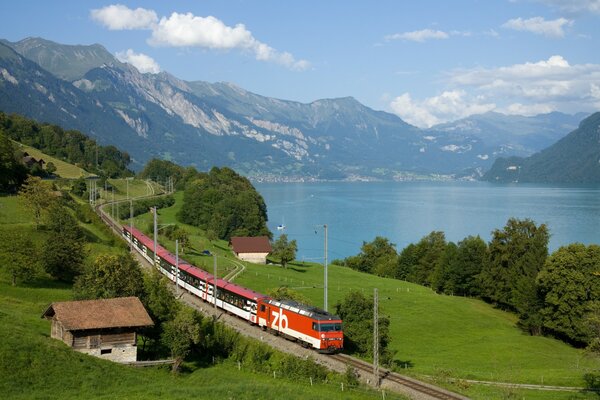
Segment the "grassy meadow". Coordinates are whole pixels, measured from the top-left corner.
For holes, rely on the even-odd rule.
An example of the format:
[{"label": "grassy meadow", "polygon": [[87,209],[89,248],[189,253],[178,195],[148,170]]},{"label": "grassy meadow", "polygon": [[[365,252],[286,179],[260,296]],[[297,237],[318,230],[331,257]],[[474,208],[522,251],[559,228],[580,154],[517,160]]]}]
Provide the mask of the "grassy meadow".
[{"label": "grassy meadow", "polygon": [[[516,327],[517,316],[501,311],[477,299],[440,295],[425,287],[398,280],[377,277],[334,265],[329,265],[329,307],[332,311],[336,302],[342,299],[349,290],[359,290],[370,296],[378,287],[381,313],[390,317],[391,348],[396,351],[395,362],[402,372],[420,378],[444,382],[449,378],[504,382],[585,387],[583,375],[600,369],[600,360],[555,339],[527,335]],[[285,269],[277,265],[260,265],[244,263],[246,270],[236,279],[237,283],[261,292],[281,286],[287,286],[300,292],[318,306],[323,306],[323,265],[311,263],[293,262]],[[211,243],[204,238],[202,230],[185,224],[178,224],[190,232],[191,246],[181,257],[212,272],[212,258],[200,255],[202,249],[209,249],[218,255],[219,277],[231,268],[231,256],[224,241]],[[513,398],[544,398],[551,399],[592,398],[596,395],[565,392],[546,392],[494,388],[464,384],[448,386],[479,398]],[[176,205],[159,211],[159,224],[177,223],[175,217],[181,203],[182,193],[176,193]],[[150,234],[152,217],[150,213],[135,218],[135,225]],[[160,241],[174,252],[174,244],[161,236]]]},{"label": "grassy meadow", "polygon": [[[77,398],[94,399],[124,398],[131,399],[163,398],[168,399],[200,398],[205,399],[256,399],[260,398],[315,399],[381,399],[381,394],[364,388],[342,389],[336,384],[316,384],[312,387],[309,381],[299,382],[241,369],[226,360],[211,366],[198,368],[190,365],[183,374],[173,375],[169,367],[139,368],[120,365],[75,352],[59,341],[50,338],[50,322],[41,318],[41,314],[52,302],[72,300],[73,296],[71,285],[55,281],[43,273],[31,282],[12,286],[5,270],[0,265],[0,381],[0,397],[7,399]],[[29,212],[21,206],[16,196],[0,197],[0,230],[8,232],[22,231],[29,235],[38,246],[49,237],[45,230],[36,230]],[[89,261],[101,253],[118,253],[127,251],[126,246],[119,242],[115,246],[112,235],[102,226],[94,224],[82,224],[86,235],[92,242],[87,245]],[[396,395],[386,394],[386,398],[401,399]]]},{"label": "grassy meadow", "polygon": [[76,179],[82,176],[86,177],[92,175],[83,169],[54,157],[48,155],[35,148],[28,146],[15,142],[15,143],[19,148],[20,150],[25,151],[35,158],[38,159],[42,158],[46,163],[51,162],[54,164],[57,169],[55,175],[59,176],[66,179]]}]

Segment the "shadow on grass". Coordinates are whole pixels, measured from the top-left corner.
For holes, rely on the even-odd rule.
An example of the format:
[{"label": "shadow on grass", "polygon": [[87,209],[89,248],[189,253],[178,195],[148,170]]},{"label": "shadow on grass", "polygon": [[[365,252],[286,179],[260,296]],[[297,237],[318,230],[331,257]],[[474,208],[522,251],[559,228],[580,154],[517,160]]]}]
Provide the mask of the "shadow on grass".
[{"label": "shadow on grass", "polygon": [[407,361],[401,360],[393,360],[392,363],[392,368],[396,371],[400,371],[404,369],[414,368],[414,363],[410,360],[405,360]]},{"label": "shadow on grass", "polygon": [[52,289],[63,289],[67,290],[72,288],[72,283],[65,282],[56,280],[49,277],[36,277],[31,280],[27,282],[25,282],[19,285],[23,287],[39,289],[39,288]]},{"label": "shadow on grass", "polygon": [[585,383],[585,390],[591,392],[595,392],[598,397],[600,397],[600,373],[596,372],[592,373],[587,373],[583,376]]}]

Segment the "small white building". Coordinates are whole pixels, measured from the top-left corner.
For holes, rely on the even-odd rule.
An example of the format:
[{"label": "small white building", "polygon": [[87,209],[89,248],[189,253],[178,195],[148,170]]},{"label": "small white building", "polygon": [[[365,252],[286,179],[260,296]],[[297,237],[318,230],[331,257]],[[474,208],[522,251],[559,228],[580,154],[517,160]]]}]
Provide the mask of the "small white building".
[{"label": "small white building", "polygon": [[266,259],[268,255],[272,250],[272,248],[268,237],[264,236],[258,237],[232,237],[230,240],[230,245],[237,258],[244,261],[261,264],[266,264]]},{"label": "small white building", "polygon": [[137,361],[137,338],[136,329],[154,325],[154,324],[141,302],[137,297],[118,298],[81,301],[59,302],[51,304],[41,317],[52,320],[51,337],[62,341],[77,351],[116,362],[127,363]]}]

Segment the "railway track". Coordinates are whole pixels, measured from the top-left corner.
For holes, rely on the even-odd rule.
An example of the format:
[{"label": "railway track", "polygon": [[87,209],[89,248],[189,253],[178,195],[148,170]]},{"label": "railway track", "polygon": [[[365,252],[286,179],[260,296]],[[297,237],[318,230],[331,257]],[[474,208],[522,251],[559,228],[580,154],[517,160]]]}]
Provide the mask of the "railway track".
[{"label": "railway track", "polygon": [[[380,369],[379,377],[381,384],[390,383],[410,389],[408,393],[411,397],[432,399],[449,400],[467,400],[468,398],[463,396],[443,389],[393,372],[386,369]],[[336,354],[329,356],[339,362],[343,363],[356,369],[360,372],[373,375],[373,365],[366,362],[343,354]]]},{"label": "railway track", "polygon": [[[418,399],[461,400],[469,400],[468,398],[451,392],[446,390],[393,372],[383,368],[380,368],[380,381],[382,385],[385,384],[390,390],[403,392],[413,398]],[[333,355],[322,355],[322,356],[333,360],[356,369],[364,376],[372,375],[373,371],[372,365],[364,361],[342,354],[335,354]],[[105,223],[114,230],[120,237],[121,228],[120,224],[111,218],[107,213],[102,210],[102,206],[108,205],[109,203],[95,205],[95,209]],[[235,277],[242,271],[233,271]]]}]

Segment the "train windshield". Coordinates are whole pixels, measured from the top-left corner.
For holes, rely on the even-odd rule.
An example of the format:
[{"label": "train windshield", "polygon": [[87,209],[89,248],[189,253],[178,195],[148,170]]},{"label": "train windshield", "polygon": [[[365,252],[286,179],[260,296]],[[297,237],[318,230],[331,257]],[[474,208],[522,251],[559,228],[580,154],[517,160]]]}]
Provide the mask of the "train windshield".
[{"label": "train windshield", "polygon": [[338,332],[342,330],[342,327],[340,323],[323,323],[318,325],[319,331],[322,332],[327,332],[334,331]]}]

